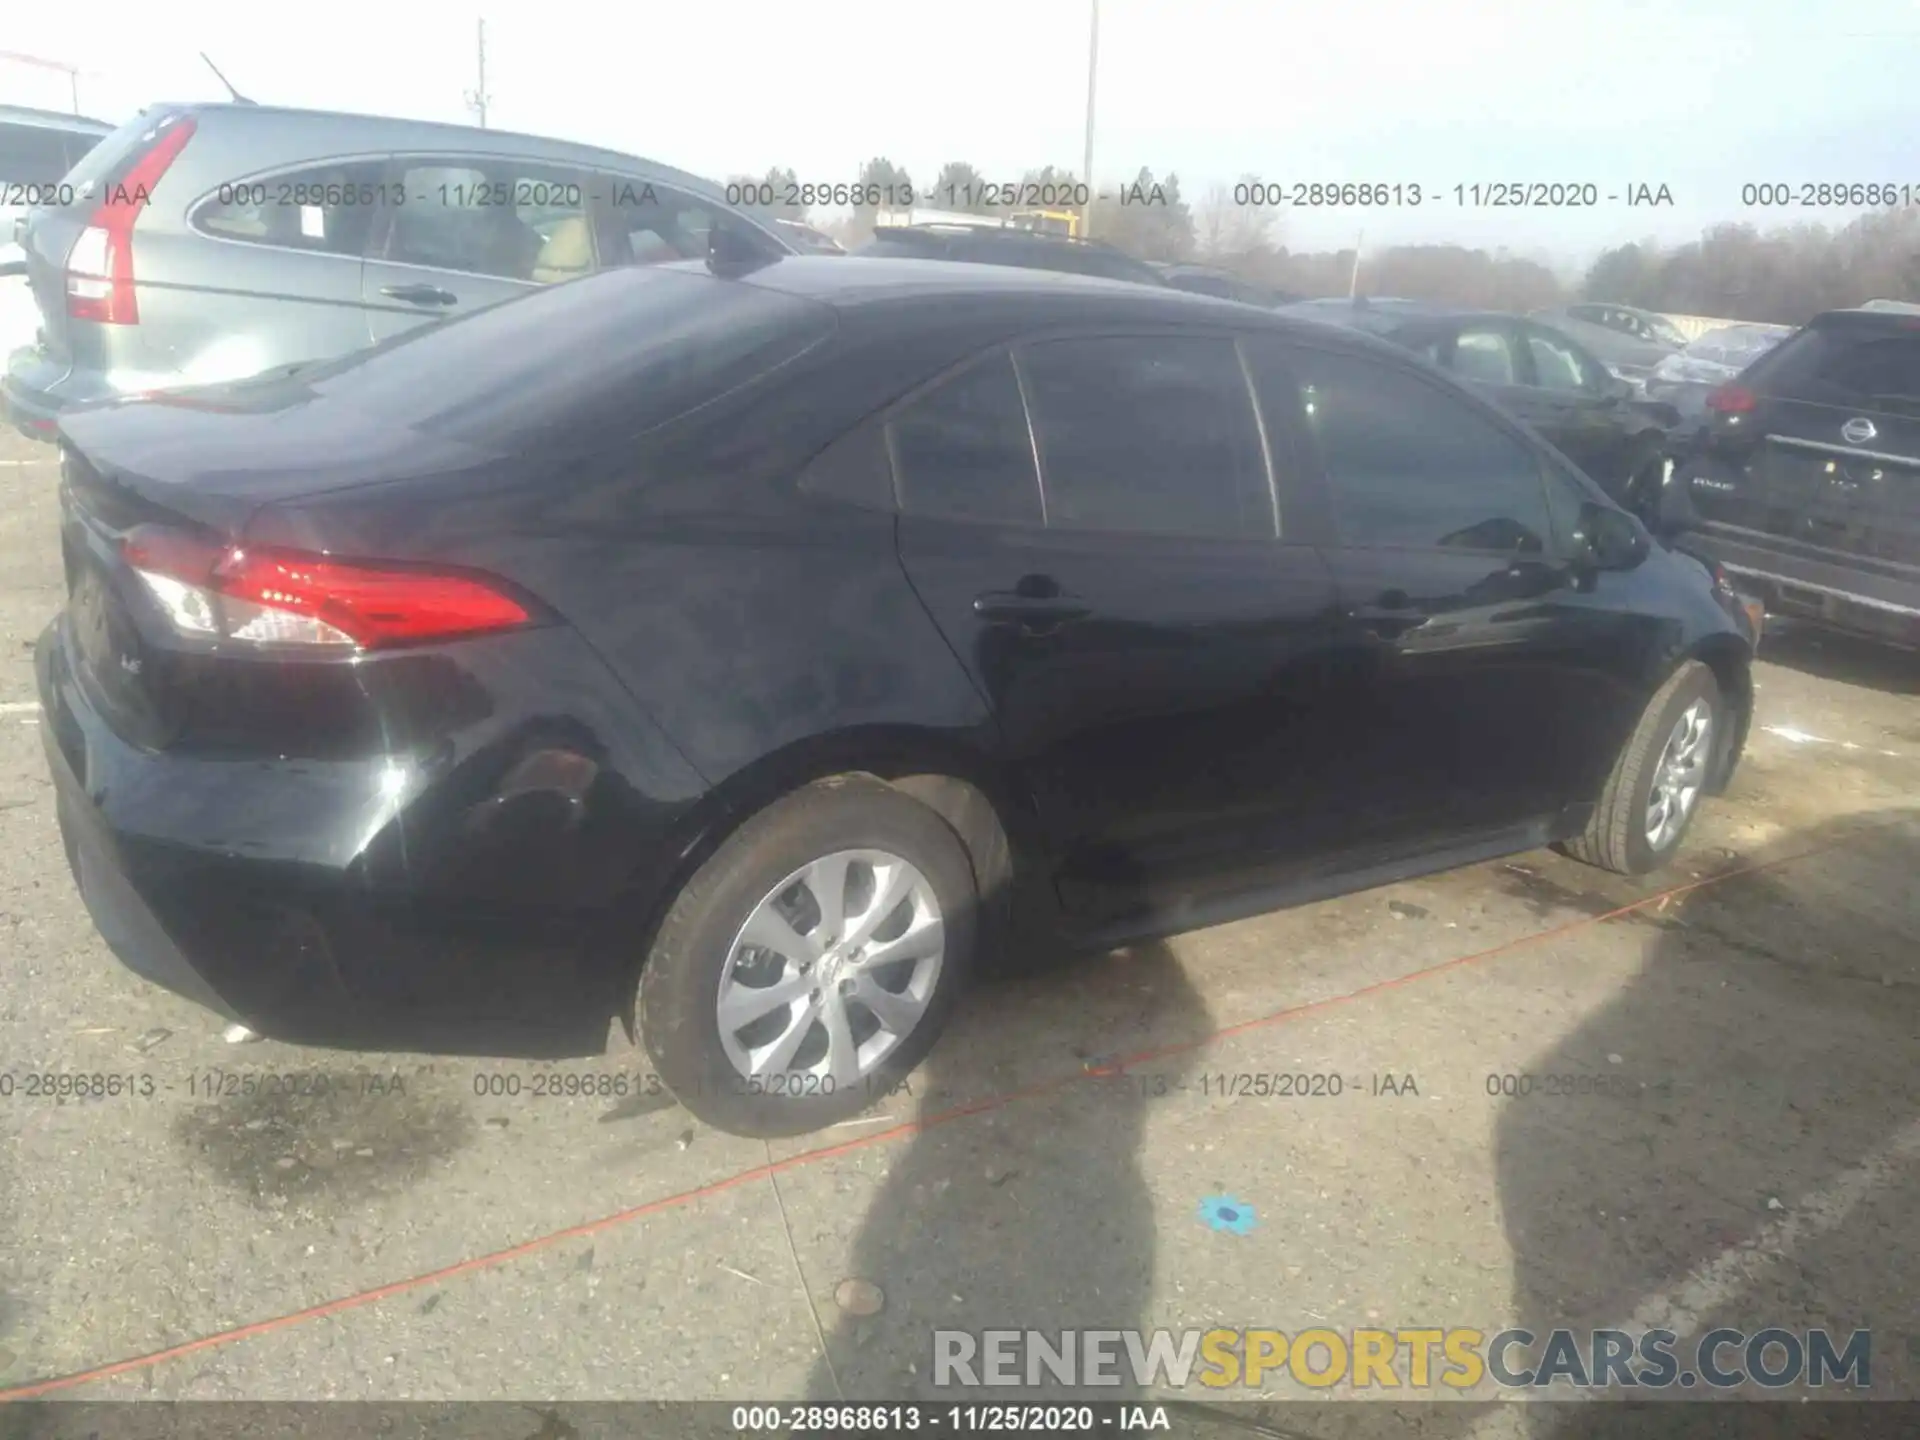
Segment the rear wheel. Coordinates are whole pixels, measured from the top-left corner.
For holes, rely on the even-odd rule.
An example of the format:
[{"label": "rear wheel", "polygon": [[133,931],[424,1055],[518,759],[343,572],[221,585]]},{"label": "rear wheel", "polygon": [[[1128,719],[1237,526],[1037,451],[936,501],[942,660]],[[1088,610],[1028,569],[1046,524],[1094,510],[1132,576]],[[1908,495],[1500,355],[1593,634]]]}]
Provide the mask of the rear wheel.
[{"label": "rear wheel", "polygon": [[1663,866],[1679,848],[1709,782],[1727,715],[1723,696],[1710,668],[1692,660],[1682,665],[1652,698],[1615,765],[1586,831],[1562,847],[1575,858],[1623,874],[1643,874]]},{"label": "rear wheel", "polygon": [[760,1136],[799,1134],[853,1115],[890,1090],[924,1057],[944,1027],[971,963],[977,897],[971,864],[956,834],[932,809],[878,781],[847,778],[812,785],[777,802],[747,823],[702,866],[671,906],[645,964],[637,993],[637,1029],[664,1083],[694,1115],[730,1133]]}]

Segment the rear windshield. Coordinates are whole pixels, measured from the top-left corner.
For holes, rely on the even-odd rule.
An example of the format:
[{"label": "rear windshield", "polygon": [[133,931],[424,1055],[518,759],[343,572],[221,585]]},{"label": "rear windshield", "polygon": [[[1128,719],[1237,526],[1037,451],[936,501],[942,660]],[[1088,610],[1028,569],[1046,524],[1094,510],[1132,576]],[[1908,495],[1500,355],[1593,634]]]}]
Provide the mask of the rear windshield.
[{"label": "rear windshield", "polygon": [[1774,396],[1854,408],[1920,415],[1920,329],[1899,331],[1843,325],[1816,325],[1803,330],[1763,358],[1751,373],[1751,382]]},{"label": "rear windshield", "polygon": [[162,127],[176,118],[176,112],[147,110],[121,125],[94,145],[64,179],[69,190],[68,203],[76,205],[92,201],[100,187],[124,173],[150,145]]},{"label": "rear windshield", "polygon": [[830,307],[737,280],[715,278],[700,268],[640,267],[609,271],[503,302],[460,319],[426,327],[357,354],[299,373],[299,384],[391,421],[495,452],[515,452],[550,443],[605,440],[637,435],[754,380],[803,353],[830,335],[836,322]]}]

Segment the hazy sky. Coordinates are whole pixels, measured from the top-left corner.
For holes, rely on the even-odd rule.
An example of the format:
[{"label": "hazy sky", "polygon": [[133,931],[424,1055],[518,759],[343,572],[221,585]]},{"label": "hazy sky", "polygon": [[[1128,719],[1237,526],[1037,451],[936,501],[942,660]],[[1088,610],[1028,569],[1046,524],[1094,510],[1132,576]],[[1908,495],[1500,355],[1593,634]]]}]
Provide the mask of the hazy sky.
[{"label": "hazy sky", "polygon": [[[1920,183],[1913,74],[1920,73],[1920,0],[1852,0],[1816,7],[1790,0],[1685,0],[1664,4],[1578,0],[1346,0],[1311,5],[1229,0],[1101,0],[1095,179],[1109,187],[1142,165],[1179,174],[1189,200],[1249,172],[1270,179],[1420,183],[1428,194],[1420,208],[1284,211],[1280,235],[1295,248],[1448,239],[1574,262],[1628,239],[1686,240],[1716,220],[1843,221],[1851,212],[1743,208],[1744,181]],[[151,100],[223,97],[196,53],[204,48],[243,92],[267,102],[465,121],[475,76],[475,19],[487,18],[490,125],[606,144],[719,178],[782,163],[807,181],[853,180],[863,159],[884,152],[928,187],[943,161],[965,158],[994,180],[1046,163],[1081,166],[1090,0],[840,0],[828,7],[748,0],[691,5],[535,5],[526,0],[350,0],[284,9],[205,0],[11,6],[0,48],[80,64],[82,109],[117,120]],[[1501,181],[1595,182],[1604,198],[1640,183],[1671,188],[1672,209],[1478,210],[1454,204],[1452,186]],[[0,101],[68,107],[66,78],[0,60]]]}]

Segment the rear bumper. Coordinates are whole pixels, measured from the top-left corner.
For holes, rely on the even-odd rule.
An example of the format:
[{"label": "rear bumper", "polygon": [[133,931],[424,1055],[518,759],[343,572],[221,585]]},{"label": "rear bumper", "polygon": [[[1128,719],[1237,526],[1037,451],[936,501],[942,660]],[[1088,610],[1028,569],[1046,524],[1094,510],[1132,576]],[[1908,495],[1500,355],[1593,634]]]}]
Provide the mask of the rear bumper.
[{"label": "rear bumper", "polygon": [[1719,561],[1737,590],[1763,601],[1769,613],[1815,622],[1835,629],[1911,646],[1920,646],[1920,577],[1912,580],[1852,567],[1838,560],[1817,559],[1767,544],[1763,537],[1708,524],[1687,533],[1688,546]]},{"label": "rear bumper", "polygon": [[604,845],[628,855],[617,818],[585,800],[576,815],[554,796],[471,786],[473,767],[456,766],[403,801],[382,793],[383,762],[191,758],[134,748],[109,728],[67,662],[64,616],[42,633],[34,653],[44,743],[64,846],[84,903],[110,950],[133,972],[228,1019],[279,1038],[323,1046],[488,1054],[571,1055],[598,1052],[620,1001],[626,953],[607,944],[610,934],[635,938],[618,895],[584,896],[576,884]]}]

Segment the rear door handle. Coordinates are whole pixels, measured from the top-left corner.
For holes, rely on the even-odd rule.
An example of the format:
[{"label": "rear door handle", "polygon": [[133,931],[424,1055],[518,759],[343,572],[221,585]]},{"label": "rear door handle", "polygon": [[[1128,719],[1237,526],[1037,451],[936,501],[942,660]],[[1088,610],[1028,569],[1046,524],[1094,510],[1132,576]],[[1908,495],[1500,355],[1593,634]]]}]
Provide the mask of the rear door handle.
[{"label": "rear door handle", "polygon": [[384,296],[416,304],[445,306],[456,303],[458,297],[450,291],[428,284],[408,284],[382,287],[380,293]]},{"label": "rear door handle", "polygon": [[1064,595],[1043,596],[1023,594],[1015,590],[982,593],[972,602],[975,613],[989,622],[1028,625],[1056,625],[1087,618],[1092,612],[1091,607],[1078,599]]}]

